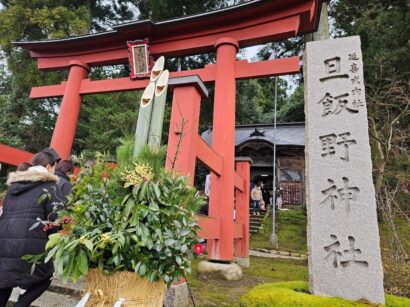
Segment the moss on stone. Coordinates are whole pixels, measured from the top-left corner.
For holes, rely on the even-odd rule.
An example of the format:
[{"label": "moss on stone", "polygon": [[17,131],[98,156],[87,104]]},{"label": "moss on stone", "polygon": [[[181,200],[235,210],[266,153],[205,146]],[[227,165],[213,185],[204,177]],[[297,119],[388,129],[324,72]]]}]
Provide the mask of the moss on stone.
[{"label": "moss on stone", "polygon": [[[272,307],[279,306],[292,306],[315,307],[330,306],[335,307],[366,306],[371,306],[373,305],[365,301],[351,301],[340,298],[315,296],[308,293],[308,283],[303,281],[293,281],[289,282],[270,283],[257,286],[241,297],[240,306],[250,307],[255,306],[261,307],[266,306]],[[390,295],[386,295],[386,306],[395,306],[399,307],[404,306],[410,306],[410,299]]]},{"label": "moss on stone", "polygon": [[410,299],[408,298],[401,297],[392,295],[386,295],[386,306],[405,307],[406,307],[410,306]]}]

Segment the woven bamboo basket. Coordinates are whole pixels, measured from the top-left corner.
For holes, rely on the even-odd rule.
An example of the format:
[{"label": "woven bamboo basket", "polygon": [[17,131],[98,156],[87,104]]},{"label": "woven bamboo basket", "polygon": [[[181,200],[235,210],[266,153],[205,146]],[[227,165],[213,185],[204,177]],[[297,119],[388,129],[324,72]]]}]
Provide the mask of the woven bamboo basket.
[{"label": "woven bamboo basket", "polygon": [[91,296],[86,305],[88,307],[111,307],[122,298],[123,302],[121,306],[146,307],[162,307],[166,288],[165,283],[161,281],[157,282],[151,282],[144,278],[139,277],[138,274],[130,272],[117,272],[111,275],[106,275],[97,269],[90,269],[87,274],[86,279],[86,292],[90,292]]}]

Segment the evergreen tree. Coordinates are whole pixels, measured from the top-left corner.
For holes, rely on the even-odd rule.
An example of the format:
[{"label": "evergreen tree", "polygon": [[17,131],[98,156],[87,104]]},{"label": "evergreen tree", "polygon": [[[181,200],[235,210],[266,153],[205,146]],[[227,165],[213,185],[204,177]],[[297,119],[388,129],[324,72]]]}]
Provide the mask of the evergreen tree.
[{"label": "evergreen tree", "polygon": [[[219,8],[224,7],[228,5],[230,1],[220,0],[148,0],[136,0],[135,3],[136,6],[139,10],[140,14],[139,19],[150,19],[156,21],[164,20],[196,14],[218,9]],[[244,1],[238,1],[241,2],[246,2]]]},{"label": "evergreen tree", "polygon": [[[302,77],[301,73],[295,75],[279,77],[278,80],[277,122],[285,122],[304,121],[304,110],[303,87],[301,87]],[[259,60],[268,60],[273,53],[275,54],[275,58],[282,58],[294,56],[303,56],[304,48],[304,36],[296,36],[298,37],[291,38],[277,42],[267,44],[259,50],[257,56]],[[267,95],[263,98],[267,107],[266,112],[269,112],[269,118],[264,117],[266,122],[273,122],[274,110],[274,82],[270,82],[270,87],[266,91]],[[288,96],[288,90],[289,82],[293,83],[297,88]],[[266,79],[260,79],[259,83],[267,83]]]},{"label": "evergreen tree", "polygon": [[[79,1],[57,0],[40,1],[18,0],[14,1],[0,0],[4,7],[0,14],[0,45],[7,59],[7,68],[0,67],[3,77],[0,88],[0,105],[2,117],[0,121],[0,141],[30,151],[35,151],[49,144],[57,115],[61,99],[45,99],[33,101],[28,98],[30,87],[51,84],[57,84],[67,79],[67,71],[51,72],[42,72],[37,69],[35,61],[25,51],[12,47],[12,41],[21,40],[37,40],[65,37],[86,34],[90,32],[107,30],[112,25],[133,19],[137,16],[141,19],[151,18],[156,21],[203,12],[246,1],[208,0],[195,1],[147,0],[119,0],[110,2],[99,0]],[[126,93],[84,96],[83,104],[73,150],[78,153],[86,149],[93,151],[111,151],[115,147],[123,133],[133,133],[137,114],[131,115],[137,110],[139,102],[139,94],[134,92]],[[260,123],[273,121],[273,105],[274,81],[270,79],[241,81],[237,84],[237,123]],[[178,65],[183,69],[201,68],[210,63],[215,63],[215,53],[192,56],[177,59],[168,59],[166,68],[177,71]],[[94,79],[116,78],[129,75],[127,64],[119,67],[107,68],[93,68],[90,77]],[[210,97],[202,102],[200,132],[212,125],[213,99],[213,85],[209,85]],[[281,81],[279,91],[279,105],[283,105],[286,97],[285,82]],[[164,126],[167,131],[170,114],[170,96]]]},{"label": "evergreen tree", "polygon": [[360,35],[362,46],[363,56],[365,67],[365,80],[370,83],[379,72],[380,63],[386,69],[393,70],[398,77],[403,77],[408,74],[410,65],[409,60],[410,55],[408,41],[408,34],[410,29],[409,2],[405,0],[389,0],[391,1],[377,0],[370,1],[362,0],[340,0],[331,2],[330,9],[330,14],[334,21],[334,36],[338,37],[354,35]]},{"label": "evergreen tree", "polygon": [[410,108],[409,85],[410,47],[408,41],[408,35],[410,28],[410,18],[407,0],[394,0],[390,1],[378,0],[369,1],[361,0],[339,0],[331,3],[330,13],[334,20],[335,36],[360,35],[363,55],[367,104],[372,150],[376,193],[380,201],[386,192],[397,189],[396,200],[401,199],[401,207],[409,211],[408,202],[403,200],[408,196],[405,186],[410,182],[410,153],[409,149],[410,129]]},{"label": "evergreen tree", "polygon": [[3,98],[3,108],[4,116],[0,122],[0,134],[4,142],[11,145],[20,145],[19,147],[29,150],[39,150],[38,146],[46,147],[49,143],[59,101],[55,99],[49,99],[38,101],[30,101],[28,97],[31,87],[39,85],[58,83],[67,75],[63,72],[57,73],[49,73],[39,72],[34,61],[30,57],[27,52],[13,47],[12,42],[18,40],[37,40],[49,38],[60,38],[77,34],[84,34],[87,28],[87,7],[83,5],[83,1],[32,1],[26,0],[6,1],[0,1],[4,8],[0,13],[0,46],[5,56],[7,63],[7,67],[1,67],[1,74],[7,76],[7,87],[1,86],[0,94]]},{"label": "evergreen tree", "polygon": [[304,122],[305,118],[304,109],[304,85],[299,85],[291,95],[287,98],[285,103],[281,107],[278,112],[277,119],[280,122]]}]

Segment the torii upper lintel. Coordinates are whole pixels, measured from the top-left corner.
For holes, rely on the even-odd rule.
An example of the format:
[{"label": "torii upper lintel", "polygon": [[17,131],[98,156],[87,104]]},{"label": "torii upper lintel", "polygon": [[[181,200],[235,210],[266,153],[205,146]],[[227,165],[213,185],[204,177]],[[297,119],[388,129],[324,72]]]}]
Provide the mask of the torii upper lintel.
[{"label": "torii upper lintel", "polygon": [[238,42],[240,48],[283,39],[307,32],[312,32],[317,28],[318,20],[318,11],[321,5],[321,0],[258,0],[206,13],[157,22],[146,20],[125,23],[114,26],[112,31],[88,35],[55,40],[14,42],[14,45],[29,50],[32,57],[37,59],[39,69],[50,70],[64,69],[70,67],[70,61],[77,60],[90,66],[109,65],[127,63],[128,53],[126,41],[131,40],[148,38],[150,42],[150,53],[155,57],[161,55],[173,57],[204,53],[214,52],[214,45],[217,40],[224,37],[230,37]]}]

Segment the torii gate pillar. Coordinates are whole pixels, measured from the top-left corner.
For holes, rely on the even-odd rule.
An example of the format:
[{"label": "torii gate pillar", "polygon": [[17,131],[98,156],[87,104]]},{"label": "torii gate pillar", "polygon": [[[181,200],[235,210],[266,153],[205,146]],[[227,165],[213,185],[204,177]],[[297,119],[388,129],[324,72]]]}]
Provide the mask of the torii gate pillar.
[{"label": "torii gate pillar", "polygon": [[77,125],[79,116],[82,99],[80,92],[81,82],[88,76],[89,66],[83,62],[77,61],[70,61],[70,71],[61,105],[60,113],[57,119],[51,142],[51,147],[57,151],[64,160],[69,159]]},{"label": "torii gate pillar", "polygon": [[220,217],[220,240],[209,240],[208,245],[208,259],[232,261],[234,253],[234,185],[235,161],[235,123],[236,83],[235,76],[236,56],[239,46],[236,40],[229,38],[222,38],[217,41],[215,45],[217,57],[215,81],[214,113],[213,120],[213,131],[212,146],[214,150],[222,155],[223,159],[221,176],[211,174],[211,188],[209,208],[209,216],[214,217]]}]

